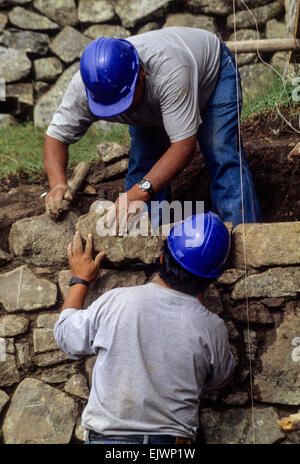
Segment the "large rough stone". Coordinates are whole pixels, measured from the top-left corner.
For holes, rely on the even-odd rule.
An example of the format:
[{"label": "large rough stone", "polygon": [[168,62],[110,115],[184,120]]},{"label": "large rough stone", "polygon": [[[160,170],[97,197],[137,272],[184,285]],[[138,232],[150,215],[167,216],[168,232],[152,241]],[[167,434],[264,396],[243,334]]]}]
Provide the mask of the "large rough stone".
[{"label": "large rough stone", "polygon": [[[294,222],[290,223],[254,224],[246,224],[244,229],[242,224],[237,226],[233,232],[233,264],[238,268],[244,268],[244,242],[246,250],[248,266],[255,267],[282,265],[287,265],[300,264],[300,222]],[[244,230],[245,232],[245,241],[244,238]]]},{"label": "large rough stone", "polygon": [[254,382],[254,397],[264,402],[291,405],[300,405],[300,389],[299,362],[294,355],[297,345],[296,341],[300,333],[300,307],[294,307],[294,303],[290,303],[286,308],[282,322],[276,329],[275,341],[264,352],[261,357],[262,368],[260,373],[255,375]]},{"label": "large rough stone", "polygon": [[283,71],[289,61],[289,52],[277,52],[275,53],[274,53],[271,59],[270,64],[276,69],[280,71]]},{"label": "large rough stone", "polygon": [[152,235],[144,236],[140,235],[116,236],[100,236],[97,231],[98,230],[102,233],[101,226],[104,222],[105,219],[95,212],[92,212],[80,217],[76,225],[76,230],[79,230],[83,238],[86,239],[88,234],[92,233],[94,241],[94,246],[95,250],[99,251],[103,250],[106,254],[107,259],[114,263],[118,263],[132,260],[137,261],[139,260],[147,264],[154,263],[160,258],[160,250],[165,237]]},{"label": "large rough stone", "polygon": [[38,30],[57,30],[59,27],[57,23],[51,21],[44,16],[21,7],[17,6],[12,10],[8,14],[10,21],[13,25],[21,29]]},{"label": "large rough stone", "polygon": [[37,80],[47,81],[46,82],[50,81],[50,82],[58,78],[58,76],[62,74],[63,70],[63,67],[61,62],[58,58],[54,57],[50,57],[46,58],[36,59],[33,64],[34,66],[34,71]]},{"label": "large rough stone", "polygon": [[0,414],[2,410],[5,405],[6,405],[10,398],[4,391],[0,390]]},{"label": "large rough stone", "polygon": [[59,348],[55,340],[54,335],[53,329],[45,328],[37,328],[33,330],[34,353],[42,353],[47,351],[58,350],[59,350]]},{"label": "large rough stone", "polygon": [[227,269],[216,281],[222,285],[231,285],[233,284],[240,279],[245,276],[245,271],[240,269]]},{"label": "large rough stone", "polygon": [[8,19],[6,14],[0,13],[0,33],[2,33],[5,28]]},{"label": "large rough stone", "polygon": [[31,62],[27,56],[24,50],[20,50],[12,48],[7,48],[0,45],[0,76],[4,79],[6,83],[17,81],[23,78],[27,77],[30,72],[31,68]]},{"label": "large rough stone", "polygon": [[9,263],[12,259],[12,255],[11,255],[8,253],[7,253],[0,249],[0,266],[3,266]]},{"label": "large rough stone", "polygon": [[66,63],[70,63],[81,56],[82,52],[91,41],[91,39],[87,37],[82,34],[77,30],[70,26],[65,26],[57,36],[53,40],[50,45],[51,51]]},{"label": "large rough stone", "polygon": [[52,368],[47,372],[44,372],[41,377],[42,380],[47,383],[54,383],[52,384],[60,383],[64,382],[68,380],[70,374],[74,373],[74,366],[69,364],[68,365],[60,366]]},{"label": "large rough stone", "polygon": [[28,328],[29,324],[29,320],[25,317],[20,315],[5,315],[0,317],[0,337],[12,337],[26,332]]},{"label": "large rough stone", "polygon": [[[285,437],[283,432],[279,430],[276,422],[279,418],[277,412],[274,407],[260,408],[254,407],[252,416],[252,409],[234,408],[223,411],[215,411],[211,409],[206,409],[202,410],[201,422],[207,444],[272,444]],[[253,428],[253,415],[254,417],[254,431]]]},{"label": "large rough stone", "polygon": [[9,47],[17,49],[23,49],[28,53],[32,53],[40,55],[44,55],[47,53],[49,45],[49,37],[47,34],[43,33],[28,31],[22,31],[15,29],[8,29],[10,30],[5,30],[3,34],[0,38],[0,44]]},{"label": "large rough stone", "polygon": [[38,367],[42,367],[49,366],[68,361],[70,358],[61,351],[52,351],[50,352],[49,352],[38,354],[34,357],[34,362]]},{"label": "large rough stone", "polygon": [[173,26],[177,26],[197,28],[204,29],[214,33],[218,32],[217,31],[217,27],[216,23],[215,18],[202,15],[194,15],[187,13],[177,13],[173,14],[169,14],[166,21],[163,26],[164,28]]},{"label": "large rough stone", "polygon": [[26,262],[40,266],[59,266],[67,263],[67,247],[73,238],[75,230],[75,224],[79,214],[69,210],[64,220],[55,223],[49,216],[45,214],[22,219],[14,223],[10,231],[9,240],[10,246],[15,255],[21,258]]},{"label": "large rough stone", "polygon": [[231,296],[235,300],[245,299],[247,295],[250,298],[275,297],[292,296],[296,296],[296,293],[300,291],[300,267],[289,267],[287,268],[272,268],[262,273],[251,275],[245,279],[240,280],[235,286]]},{"label": "large rough stone", "polygon": [[17,361],[18,366],[22,369],[28,369],[31,364],[31,362],[30,347],[28,342],[17,342],[15,345],[16,349]]},{"label": "large rough stone", "polygon": [[[281,2],[275,1],[271,3],[257,8],[252,8],[251,11],[258,25],[259,26],[263,26],[269,20],[277,17],[283,12],[284,8]],[[235,16],[236,24],[237,29],[245,28],[255,28],[255,23],[252,17],[247,10],[242,11],[238,11]],[[227,27],[233,30],[234,26],[234,15],[232,14],[227,17]]]},{"label": "large rough stone", "polygon": [[47,313],[43,314],[40,314],[37,319],[37,327],[40,328],[44,328],[53,329],[56,322],[59,317],[59,313]]},{"label": "large rough stone", "polygon": [[13,385],[15,383],[20,381],[20,374],[16,366],[15,356],[14,351],[14,345],[4,338],[0,338],[0,360],[1,364],[0,375],[0,387]]},{"label": "large rough stone", "polygon": [[[229,36],[228,41],[233,41],[238,40],[236,41],[249,40],[256,40],[260,38],[261,34],[255,30],[251,29],[241,29],[234,33],[233,33]],[[256,53],[239,53],[237,59],[238,66],[244,66],[242,65],[248,64],[254,61],[256,57]]]},{"label": "large rough stone", "polygon": [[80,22],[85,23],[102,23],[107,21],[111,21],[114,18],[115,14],[114,8],[112,2],[105,0],[79,0],[78,11],[78,15]]},{"label": "large rough stone", "polygon": [[43,14],[52,20],[56,22],[61,26],[69,25],[72,26],[78,24],[78,19],[77,15],[76,4],[74,0],[47,0],[46,2],[43,0],[34,0],[34,7]]},{"label": "large rough stone", "polygon": [[157,17],[162,17],[165,11],[167,11],[169,6],[176,2],[176,0],[117,0],[116,2],[115,9],[117,14],[120,18],[123,26],[126,27],[134,27],[138,23],[143,20],[144,21],[150,20]]},{"label": "large rough stone", "polygon": [[75,423],[76,406],[73,400],[65,394],[41,381],[31,378],[26,378],[18,386],[13,396],[4,420],[3,427],[4,444],[69,444]]},{"label": "large rough stone", "polygon": [[34,89],[36,98],[37,100],[41,98],[49,89],[50,88],[50,84],[42,81],[37,81],[34,85]]},{"label": "large rough stone", "polygon": [[114,163],[106,167],[103,174],[104,174],[103,180],[107,181],[110,180],[124,176],[128,169],[128,159],[121,159],[121,160]]},{"label": "large rough stone", "polygon": [[123,39],[125,39],[131,35],[129,31],[125,28],[118,25],[105,25],[97,24],[90,27],[84,31],[84,34],[92,39],[96,39],[100,37],[125,38]]},{"label": "large rough stone", "polygon": [[251,300],[248,304],[248,312],[246,304],[235,306],[229,309],[230,312],[234,319],[238,321],[247,322],[248,318],[251,323],[267,324],[267,323],[271,324],[274,322],[271,314],[269,310],[264,305],[259,302],[251,302]]},{"label": "large rough stone", "polygon": [[81,420],[78,420],[75,431],[75,435],[78,440],[82,442],[86,442],[87,440],[87,435],[88,431],[81,426]]},{"label": "large rough stone", "polygon": [[89,395],[89,390],[85,377],[81,374],[75,374],[66,383],[64,388],[66,392],[84,399],[88,399]]},{"label": "large rough stone", "polygon": [[23,265],[11,271],[0,275],[0,300],[7,312],[14,312],[20,310],[30,311],[32,310],[50,307],[55,304],[57,295],[57,289],[56,285],[44,279],[38,279],[26,265]]},{"label": "large rough stone", "polygon": [[284,22],[281,22],[275,19],[271,19],[268,23],[267,21],[265,34],[267,39],[272,39],[285,38],[286,36],[286,27]]},{"label": "large rough stone", "polygon": [[[114,288],[121,287],[127,287],[139,285],[143,285],[146,281],[146,274],[142,271],[118,271],[105,269],[101,269],[96,279],[91,284],[84,305],[85,308],[98,298],[101,295]],[[63,298],[66,298],[69,288],[68,284],[71,278],[71,274],[70,270],[60,271],[58,282]]]},{"label": "large rough stone", "polygon": [[18,103],[18,109],[15,114],[18,114],[18,112],[22,112],[23,109],[29,106],[32,107],[34,103],[33,94],[33,85],[30,83],[19,83],[17,84],[11,84],[6,86],[6,96],[8,97],[12,97],[16,99]]},{"label": "large rough stone", "polygon": [[59,77],[55,84],[47,93],[40,97],[36,104],[34,108],[34,124],[38,126],[44,126],[49,125],[51,121],[54,113],[58,107],[69,84],[72,78],[79,68],[79,62],[75,62],[72,66],[68,67],[66,71]]},{"label": "large rough stone", "polygon": [[99,154],[101,159],[105,164],[109,164],[116,161],[129,156],[129,149],[126,147],[117,143],[112,142],[114,143],[102,143],[98,145],[97,145],[96,149]]},{"label": "large rough stone", "polygon": [[191,10],[194,13],[201,13],[216,15],[227,15],[232,12],[233,6],[231,0],[187,0],[186,2],[187,8]]},{"label": "large rough stone", "polygon": [[239,70],[241,78],[243,92],[244,96],[250,99],[256,96],[261,93],[263,89],[267,86],[274,75],[274,72],[267,66],[263,63],[259,62],[260,63],[254,63],[242,66]]}]

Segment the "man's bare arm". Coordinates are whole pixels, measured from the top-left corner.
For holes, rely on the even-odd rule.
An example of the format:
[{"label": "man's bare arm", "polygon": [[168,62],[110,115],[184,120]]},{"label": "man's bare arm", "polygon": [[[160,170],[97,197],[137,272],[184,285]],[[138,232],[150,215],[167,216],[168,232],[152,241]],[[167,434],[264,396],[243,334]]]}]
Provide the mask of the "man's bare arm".
[{"label": "man's bare arm", "polygon": [[67,182],[66,173],[66,169],[68,161],[68,146],[56,139],[47,135],[45,137],[43,155],[44,168],[48,178],[51,189],[55,187],[56,185],[65,183]]},{"label": "man's bare arm", "polygon": [[43,154],[44,168],[49,180],[50,187],[50,191],[46,198],[45,204],[46,206],[46,212],[54,219],[58,219],[63,211],[63,204],[62,204],[64,195],[68,187],[67,183],[66,170],[68,159],[68,146],[56,139],[47,135],[45,137]]},{"label": "man's bare arm", "polygon": [[147,179],[152,183],[154,191],[158,191],[170,183],[172,179],[176,177],[189,163],[193,158],[195,151],[197,136],[195,135],[181,141],[173,143],[160,159],[155,164],[145,177]]}]

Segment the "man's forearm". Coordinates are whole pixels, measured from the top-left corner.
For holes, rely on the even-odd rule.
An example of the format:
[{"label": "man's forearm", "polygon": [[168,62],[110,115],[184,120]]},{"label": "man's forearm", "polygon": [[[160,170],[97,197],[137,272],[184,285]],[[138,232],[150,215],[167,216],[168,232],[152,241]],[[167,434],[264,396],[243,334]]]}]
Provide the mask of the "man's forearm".
[{"label": "man's forearm", "polygon": [[62,310],[66,309],[67,308],[79,309],[83,309],[84,302],[88,291],[88,287],[86,285],[82,284],[75,284],[69,288],[68,294],[61,309]]},{"label": "man's forearm", "polygon": [[44,145],[43,156],[44,168],[49,180],[50,188],[51,189],[59,184],[67,184],[66,169],[68,161],[68,146],[56,139],[46,135]]},{"label": "man's forearm", "polygon": [[172,144],[162,157],[159,159],[149,172],[144,177],[152,183],[154,191],[159,191],[170,183],[173,178],[177,175],[187,166],[194,156],[196,143],[196,136],[192,136],[186,140]]}]

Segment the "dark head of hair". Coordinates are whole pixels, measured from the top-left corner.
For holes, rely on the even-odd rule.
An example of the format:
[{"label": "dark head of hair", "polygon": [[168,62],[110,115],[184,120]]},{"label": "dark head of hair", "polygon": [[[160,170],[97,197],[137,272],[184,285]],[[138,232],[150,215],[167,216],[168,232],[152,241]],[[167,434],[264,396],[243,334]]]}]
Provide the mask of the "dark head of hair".
[{"label": "dark head of hair", "polygon": [[188,271],[179,264],[173,257],[168,247],[167,240],[165,240],[162,247],[161,251],[163,256],[163,263],[161,264],[159,273],[160,277],[166,284],[174,289],[191,295],[195,295],[199,293],[204,292],[207,286],[215,280],[214,278],[206,278],[200,277]]}]

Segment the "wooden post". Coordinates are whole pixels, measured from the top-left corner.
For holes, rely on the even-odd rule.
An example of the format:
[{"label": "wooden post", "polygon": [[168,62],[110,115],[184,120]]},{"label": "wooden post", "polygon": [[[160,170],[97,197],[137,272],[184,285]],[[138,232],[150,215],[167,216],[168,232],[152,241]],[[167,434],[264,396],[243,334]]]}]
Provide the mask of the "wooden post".
[{"label": "wooden post", "polygon": [[296,38],[284,38],[280,39],[262,39],[256,40],[232,41],[226,42],[227,47],[233,52],[237,51],[238,53],[242,53],[257,52],[257,50],[260,52],[272,52],[283,51],[300,50],[300,39]]}]

